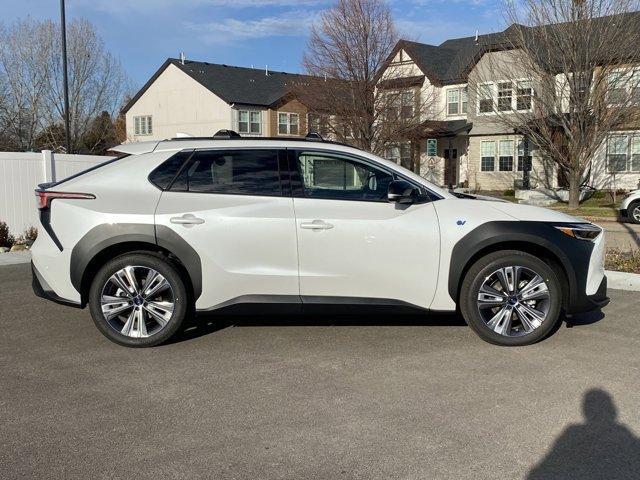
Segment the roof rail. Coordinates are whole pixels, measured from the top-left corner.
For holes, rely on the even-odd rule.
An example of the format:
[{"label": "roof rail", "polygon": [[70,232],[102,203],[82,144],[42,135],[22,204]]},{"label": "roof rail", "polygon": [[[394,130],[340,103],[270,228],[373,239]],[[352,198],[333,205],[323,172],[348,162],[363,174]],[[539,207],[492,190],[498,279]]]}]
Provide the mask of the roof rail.
[{"label": "roof rail", "polygon": [[236,132],[232,130],[228,129],[224,129],[217,131],[213,136],[214,139],[224,139],[241,138],[241,136]]},{"label": "roof rail", "polygon": [[176,137],[165,140],[168,141],[187,141],[220,140],[240,140],[263,141],[284,141],[307,142],[319,142],[328,144],[345,146],[358,149],[358,147],[341,142],[324,139],[318,132],[311,131],[304,137],[299,136],[295,137],[281,136],[274,137],[246,136],[244,137],[232,130],[225,129],[217,131],[212,137]]},{"label": "roof rail", "polygon": [[325,141],[323,137],[317,132],[313,131],[309,131],[307,135],[305,137],[306,140],[315,141],[319,141],[323,142]]}]

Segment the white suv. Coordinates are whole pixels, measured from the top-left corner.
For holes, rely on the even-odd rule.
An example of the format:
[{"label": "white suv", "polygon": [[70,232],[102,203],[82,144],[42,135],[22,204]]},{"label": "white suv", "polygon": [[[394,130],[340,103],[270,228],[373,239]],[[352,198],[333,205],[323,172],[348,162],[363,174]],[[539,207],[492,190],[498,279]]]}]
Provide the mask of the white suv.
[{"label": "white suv", "polygon": [[71,306],[89,307],[97,329],[118,344],[135,347],[156,345],[172,337],[192,312],[210,311],[236,304],[292,303],[297,304],[360,304],[412,306],[427,311],[459,311],[482,339],[500,345],[526,345],[546,337],[563,313],[593,310],[607,303],[601,228],[552,210],[448,193],[396,164],[349,146],[323,141],[317,135],[298,139],[243,138],[226,130],[209,139],[190,138],[122,145],[115,150],[129,155],[55,184],[44,184],[37,190],[42,232],[33,247],[33,283],[36,294]]},{"label": "white suv", "polygon": [[623,199],[620,208],[620,218],[627,219],[632,222],[640,224],[640,189],[628,193]]}]

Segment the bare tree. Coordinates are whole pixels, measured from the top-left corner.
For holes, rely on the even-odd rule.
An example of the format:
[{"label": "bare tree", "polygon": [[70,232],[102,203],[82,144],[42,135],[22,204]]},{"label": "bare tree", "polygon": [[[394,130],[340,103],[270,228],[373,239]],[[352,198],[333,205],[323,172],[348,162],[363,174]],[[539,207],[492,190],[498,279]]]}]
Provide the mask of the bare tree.
[{"label": "bare tree", "polygon": [[[64,128],[59,128],[63,121],[62,67],[59,24],[49,21],[40,22],[28,18],[0,31],[0,78],[5,77],[4,83],[7,96],[4,110],[0,110],[0,119],[5,124],[16,148],[27,150],[34,148],[37,140],[54,148],[65,144]],[[82,18],[70,22],[67,31],[69,67],[69,86],[72,148],[76,150],[85,147],[83,138],[91,133],[93,144],[103,144],[102,139],[95,139],[96,121],[104,122],[104,112],[114,118],[129,87],[129,82],[120,64],[106,49],[92,24]],[[105,135],[109,135],[109,130],[105,129]]]},{"label": "bare tree", "polygon": [[601,152],[611,131],[624,129],[637,124],[640,110],[640,71],[637,66],[640,59],[640,17],[637,0],[522,0],[507,3],[507,17],[512,26],[496,39],[493,35],[491,42],[484,45],[484,55],[469,77],[470,96],[477,107],[480,119],[502,126],[505,130],[521,134],[529,139],[541,159],[555,166],[566,179],[569,189],[569,207],[579,207],[581,185],[588,180],[593,159]]},{"label": "bare tree", "polygon": [[318,24],[313,26],[303,63],[308,73],[315,76],[296,88],[313,115],[324,118],[321,129],[329,132],[337,139],[351,143],[366,150],[381,153],[391,144],[400,140],[411,140],[416,133],[427,102],[417,83],[406,85],[405,71],[394,73],[389,66],[389,57],[398,41],[398,36],[389,6],[382,0],[338,0],[335,5],[321,14]]}]

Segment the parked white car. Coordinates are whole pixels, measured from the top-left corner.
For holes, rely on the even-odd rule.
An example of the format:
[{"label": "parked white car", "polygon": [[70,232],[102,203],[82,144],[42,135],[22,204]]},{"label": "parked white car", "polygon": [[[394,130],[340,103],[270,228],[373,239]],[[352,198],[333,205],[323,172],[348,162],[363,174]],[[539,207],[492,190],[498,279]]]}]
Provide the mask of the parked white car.
[{"label": "parked white car", "polygon": [[620,218],[627,219],[632,222],[640,224],[640,189],[628,193],[625,197],[624,197],[620,207]]},{"label": "parked white car", "polygon": [[69,305],[89,308],[97,328],[115,343],[135,347],[158,345],[175,334],[192,311],[211,311],[237,304],[293,303],[302,307],[315,304],[409,305],[427,311],[459,311],[482,339],[500,345],[527,345],[546,337],[562,315],[595,309],[607,304],[603,231],[595,225],[555,211],[449,193],[400,166],[360,150],[317,138],[282,139],[239,138],[234,132],[222,131],[212,138],[125,144],[116,149],[129,155],[55,184],[42,185],[37,191],[42,231],[33,247],[34,289],[38,295]]}]

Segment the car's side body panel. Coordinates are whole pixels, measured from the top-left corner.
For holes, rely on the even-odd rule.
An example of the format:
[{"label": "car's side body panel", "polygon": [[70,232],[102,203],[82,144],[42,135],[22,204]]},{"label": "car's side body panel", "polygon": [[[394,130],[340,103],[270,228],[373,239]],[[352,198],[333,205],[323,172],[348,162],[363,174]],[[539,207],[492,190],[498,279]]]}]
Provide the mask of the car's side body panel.
[{"label": "car's side body panel", "polygon": [[[209,193],[163,192],[155,214],[155,221],[159,228],[166,228],[183,238],[199,254],[202,264],[202,293],[196,302],[196,309],[208,309],[242,295],[299,295],[297,250],[293,201],[291,197],[278,197],[210,194]],[[172,223],[172,218],[179,218],[185,215],[191,215],[205,222],[193,225]]]},{"label": "car's side body panel", "polygon": [[[436,290],[440,252],[440,230],[433,203],[404,206],[388,203],[295,198],[294,202],[298,236],[301,296],[390,298],[409,303],[424,308],[428,308]],[[325,230],[306,229],[301,226],[320,220],[332,227]]]}]

